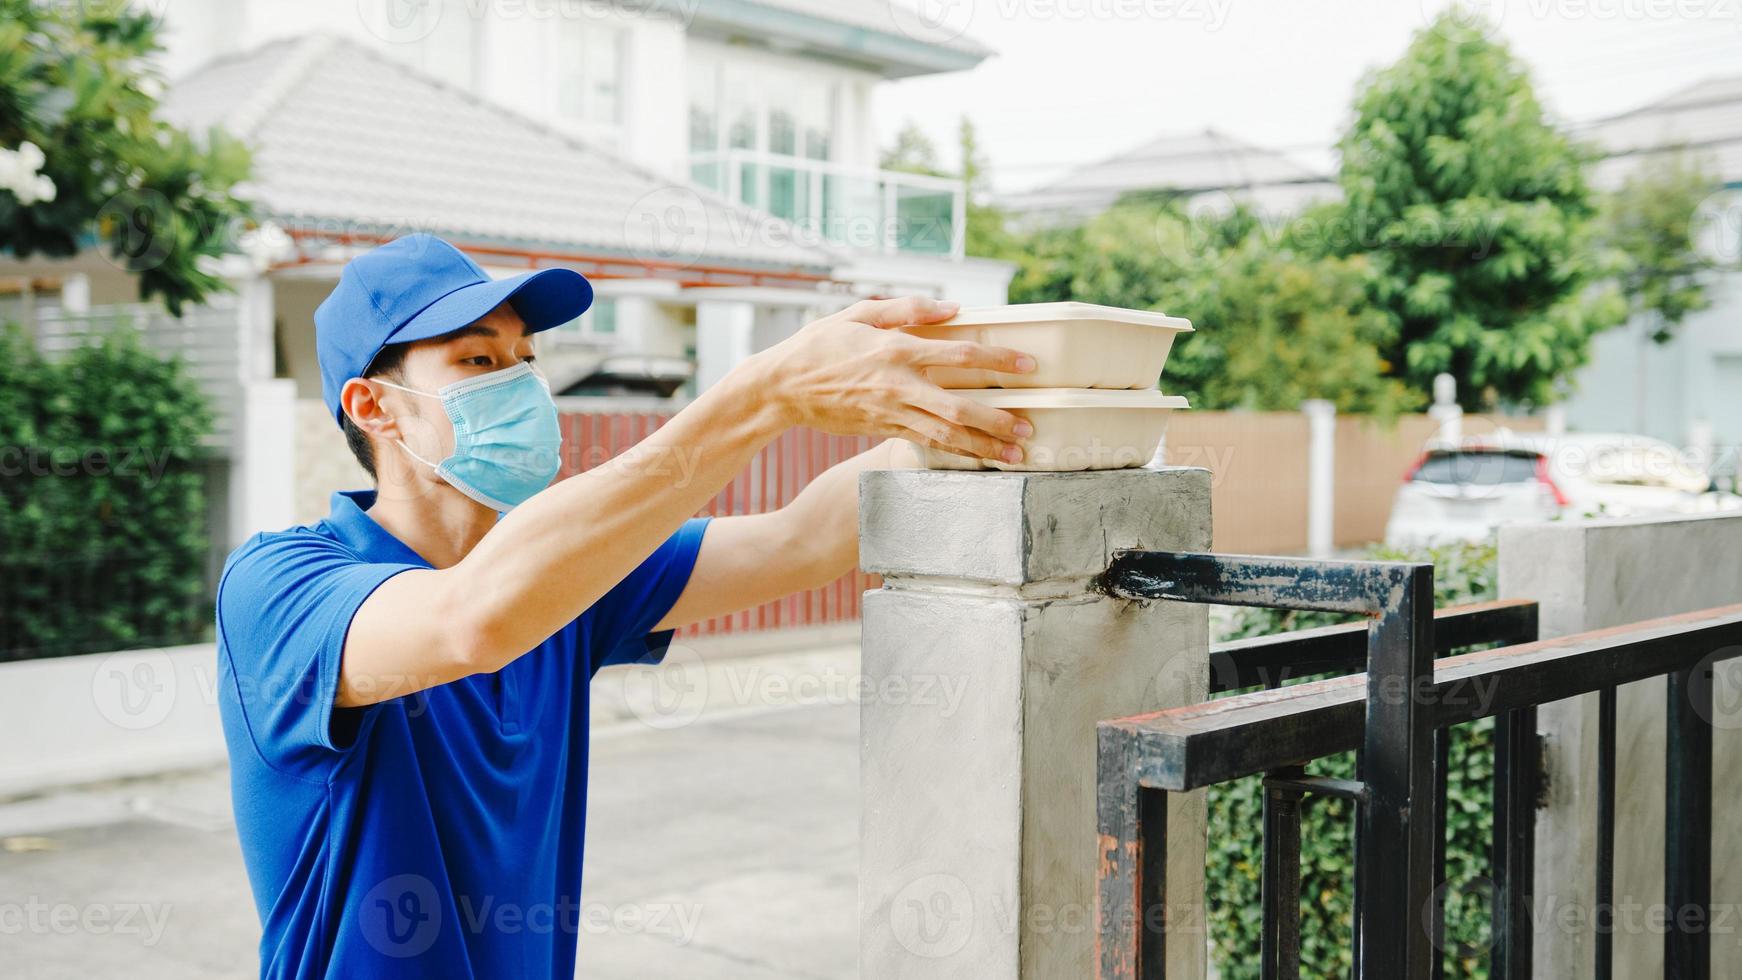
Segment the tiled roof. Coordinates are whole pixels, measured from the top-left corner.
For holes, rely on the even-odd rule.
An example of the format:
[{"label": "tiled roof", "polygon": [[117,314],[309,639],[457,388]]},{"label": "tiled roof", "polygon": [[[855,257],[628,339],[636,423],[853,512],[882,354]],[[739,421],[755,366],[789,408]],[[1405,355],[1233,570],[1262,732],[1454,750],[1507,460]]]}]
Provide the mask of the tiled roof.
[{"label": "tiled roof", "polygon": [[824,272],[838,261],[829,249],[812,246],[788,224],[628,161],[415,71],[360,44],[318,34],[284,40],[211,63],[175,84],[163,104],[167,119],[195,131],[220,124],[254,148],[254,173],[247,190],[267,216],[285,225],[328,233],[387,234],[427,231],[478,244],[749,270]]},{"label": "tiled roof", "polygon": [[1705,80],[1636,109],[1598,121],[1577,134],[1596,143],[1610,157],[1599,166],[1598,183],[1608,185],[1649,157],[1684,150],[1729,183],[1742,181],[1742,75]]},{"label": "tiled roof", "polygon": [[1124,194],[1136,191],[1170,189],[1189,195],[1219,190],[1251,199],[1264,209],[1285,210],[1310,200],[1336,196],[1336,188],[1328,176],[1309,169],[1278,152],[1258,147],[1210,129],[1199,133],[1162,136],[1108,158],[1077,169],[1055,181],[1007,200],[1008,208],[1029,214],[1060,217],[1086,216],[1106,209]]}]

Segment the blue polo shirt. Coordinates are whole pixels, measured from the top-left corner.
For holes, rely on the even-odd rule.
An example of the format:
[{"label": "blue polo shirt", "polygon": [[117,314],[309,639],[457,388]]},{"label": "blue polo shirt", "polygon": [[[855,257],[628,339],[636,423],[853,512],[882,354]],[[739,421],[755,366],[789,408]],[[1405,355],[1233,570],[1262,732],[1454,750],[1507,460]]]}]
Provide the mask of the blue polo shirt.
[{"label": "blue polo shirt", "polygon": [[588,750],[588,682],[602,665],[658,660],[672,633],[649,631],[673,606],[691,574],[707,521],[692,519],[578,619],[498,672],[463,679],[363,709],[334,707],[344,637],[355,612],[376,587],[400,571],[430,566],[367,515],[373,493],[334,494],[331,514],[317,524],[255,536],[230,556],[217,594],[218,697],[229,752],[237,828],[262,927],[261,976],[273,978],[573,978],[579,927]]}]

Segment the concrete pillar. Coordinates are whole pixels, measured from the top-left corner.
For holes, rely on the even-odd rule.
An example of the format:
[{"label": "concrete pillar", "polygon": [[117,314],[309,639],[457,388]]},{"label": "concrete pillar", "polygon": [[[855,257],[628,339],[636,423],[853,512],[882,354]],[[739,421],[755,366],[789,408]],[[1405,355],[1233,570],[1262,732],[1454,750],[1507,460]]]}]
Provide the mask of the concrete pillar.
[{"label": "concrete pillar", "polygon": [[[864,609],[861,771],[860,974],[881,980],[974,977],[978,980],[1052,980],[1094,975],[1096,849],[1096,722],[1205,700],[1207,692],[1207,610],[1202,605],[1126,602],[1103,595],[1093,584],[1116,548],[1207,550],[1211,532],[1209,474],[1201,468],[1168,468],[1057,474],[981,473],[905,470],[870,472],[861,477],[861,565],[884,576],[884,588],[867,593]],[[1201,792],[1173,797],[1169,812],[1167,894],[1185,938],[1167,943],[1168,977],[1202,978],[1206,967],[1202,906],[1205,811]]]},{"label": "concrete pillar", "polygon": [[[1742,601],[1742,516],[1714,515],[1682,518],[1573,521],[1499,529],[1499,590],[1501,597],[1538,600],[1544,639]],[[1593,975],[1592,921],[1595,904],[1598,696],[1594,694],[1542,706],[1538,713],[1545,778],[1545,806],[1537,814],[1534,920],[1537,932],[1533,976],[1545,980],[1582,980]],[[1660,677],[1620,687],[1617,697],[1613,972],[1616,977],[1662,976],[1664,889],[1665,680]],[[1733,916],[1742,891],[1742,811],[1723,805],[1725,789],[1742,785],[1742,661],[1726,660],[1715,666],[1713,785],[1720,801],[1713,809],[1712,976],[1742,976],[1742,950]]]},{"label": "concrete pillar", "polygon": [[242,384],[237,404],[231,471],[228,486],[227,515],[229,547],[234,548],[259,531],[282,529],[296,524],[296,383],[289,379],[267,379]]},{"label": "concrete pillar", "polygon": [[1301,402],[1301,409],[1309,421],[1308,478],[1308,551],[1313,557],[1328,558],[1334,553],[1335,456],[1336,407],[1333,403],[1321,398]]},{"label": "concrete pillar", "polygon": [[73,273],[62,278],[60,303],[63,312],[69,315],[83,315],[90,313],[91,301],[91,284],[89,275],[84,273]]},{"label": "concrete pillar", "polygon": [[738,363],[755,351],[755,305],[745,300],[704,300],[697,303],[696,312],[697,377],[696,393],[706,390],[719,380]]}]

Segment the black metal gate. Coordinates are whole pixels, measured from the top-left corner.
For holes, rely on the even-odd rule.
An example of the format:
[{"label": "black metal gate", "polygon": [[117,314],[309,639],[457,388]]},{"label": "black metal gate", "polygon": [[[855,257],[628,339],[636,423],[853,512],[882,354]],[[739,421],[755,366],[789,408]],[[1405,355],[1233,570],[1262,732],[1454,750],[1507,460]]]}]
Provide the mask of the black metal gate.
[{"label": "black metal gate", "polygon": [[[1492,875],[1495,887],[1492,977],[1513,980],[1530,976],[1534,817],[1538,794],[1537,705],[1599,691],[1599,840],[1594,870],[1599,910],[1609,908],[1612,891],[1616,685],[1668,674],[1666,898],[1672,921],[1665,939],[1666,977],[1709,977],[1711,770],[1712,664],[1742,651],[1742,605],[1537,643],[1537,605],[1516,600],[1434,611],[1431,564],[1321,561],[1171,552],[1121,552],[1103,577],[1104,588],[1116,596],[1360,614],[1368,621],[1226,644],[1211,651],[1210,692],[1265,689],[1099,726],[1100,929],[1097,966],[1104,980],[1162,978],[1168,917],[1165,890],[1166,796],[1253,774],[1265,775],[1262,976],[1298,977],[1300,804],[1309,795],[1344,797],[1357,803],[1354,947],[1357,979],[1430,980],[1441,973],[1448,728],[1484,717],[1496,717]],[[1356,748],[1357,780],[1316,778],[1304,768],[1312,760]],[[1598,921],[1593,976],[1610,977],[1610,931]],[[1490,643],[1517,645],[1446,658],[1455,649]],[[1288,678],[1365,671],[1283,687]]]}]

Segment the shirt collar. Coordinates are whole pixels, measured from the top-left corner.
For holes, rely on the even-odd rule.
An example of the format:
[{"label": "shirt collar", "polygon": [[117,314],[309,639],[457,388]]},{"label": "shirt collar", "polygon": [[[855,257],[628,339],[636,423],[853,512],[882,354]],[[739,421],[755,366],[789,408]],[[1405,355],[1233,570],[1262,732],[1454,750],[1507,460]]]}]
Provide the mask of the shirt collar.
[{"label": "shirt collar", "polygon": [[372,490],[334,492],[331,499],[331,509],[327,522],[333,527],[339,538],[366,560],[377,563],[412,564],[423,567],[430,567],[429,563],[372,518],[366,511],[375,503],[376,493]]}]

